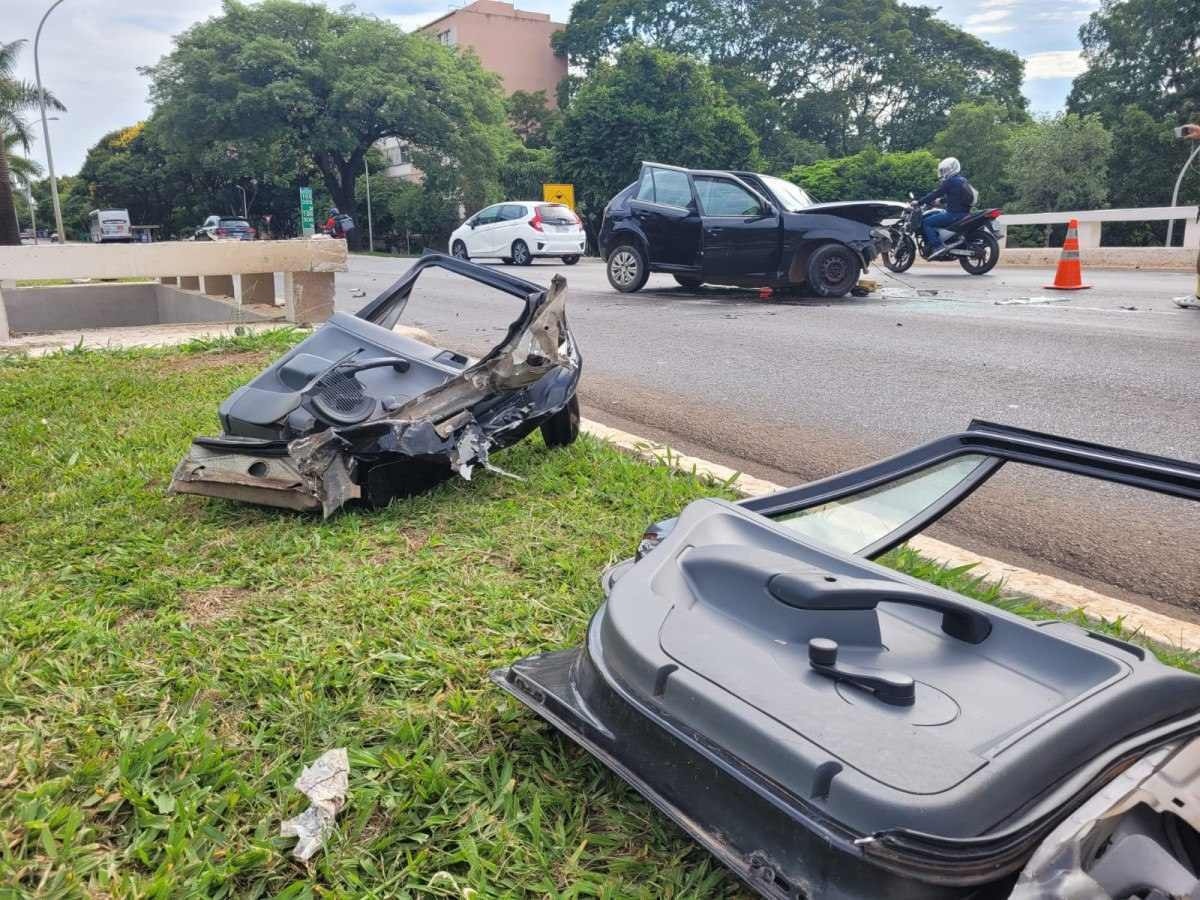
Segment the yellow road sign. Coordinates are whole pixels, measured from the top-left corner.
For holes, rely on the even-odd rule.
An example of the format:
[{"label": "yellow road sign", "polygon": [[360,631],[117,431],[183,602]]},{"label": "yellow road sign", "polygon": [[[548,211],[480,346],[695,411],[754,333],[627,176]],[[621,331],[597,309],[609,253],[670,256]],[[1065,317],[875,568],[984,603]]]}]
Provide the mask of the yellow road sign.
[{"label": "yellow road sign", "polygon": [[573,184],[566,184],[548,183],[543,185],[543,199],[547,202],[559,203],[565,205],[574,210],[575,204],[574,188]]}]

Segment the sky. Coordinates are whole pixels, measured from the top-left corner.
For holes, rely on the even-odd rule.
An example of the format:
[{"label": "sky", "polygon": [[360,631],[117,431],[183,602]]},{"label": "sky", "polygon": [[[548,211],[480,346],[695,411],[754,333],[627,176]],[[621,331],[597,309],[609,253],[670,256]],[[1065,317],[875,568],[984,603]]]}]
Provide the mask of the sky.
[{"label": "sky", "polygon": [[[88,150],[103,134],[146,118],[149,110],[146,79],[137,72],[137,67],[152,64],[171,49],[173,36],[193,23],[219,12],[221,0],[66,0],[50,16],[43,30],[39,54],[44,82],[69,109],[49,124],[57,174],[73,174],[80,168]],[[1082,71],[1077,30],[1100,0],[977,0],[943,0],[940,16],[993,44],[1016,52],[1026,61],[1025,93],[1034,112],[1055,112],[1063,106],[1073,76]],[[0,0],[0,42],[28,38],[18,66],[18,75],[34,81],[32,45],[38,22],[52,0]],[[409,31],[451,9],[446,0],[357,0],[358,10],[393,20]],[[567,21],[572,0],[516,0],[519,8],[547,12],[559,21]],[[31,154],[44,164],[45,152],[38,142]],[[331,0],[330,6],[342,7],[342,0]]]}]

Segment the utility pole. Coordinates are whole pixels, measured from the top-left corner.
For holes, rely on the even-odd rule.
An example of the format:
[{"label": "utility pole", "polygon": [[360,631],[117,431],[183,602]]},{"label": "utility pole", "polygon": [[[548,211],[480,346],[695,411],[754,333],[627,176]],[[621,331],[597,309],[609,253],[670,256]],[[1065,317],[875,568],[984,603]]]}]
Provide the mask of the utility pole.
[{"label": "utility pole", "polygon": [[366,196],[369,238],[369,250],[374,253],[373,224],[371,202],[369,164],[364,154],[364,169],[366,176]]},{"label": "utility pole", "polygon": [[66,238],[52,154],[45,103],[45,94],[41,79],[38,52],[41,32],[48,17],[64,0],[55,0],[43,16],[36,31],[34,45],[35,78],[38,92],[50,183],[54,214],[60,245],[65,245]]}]

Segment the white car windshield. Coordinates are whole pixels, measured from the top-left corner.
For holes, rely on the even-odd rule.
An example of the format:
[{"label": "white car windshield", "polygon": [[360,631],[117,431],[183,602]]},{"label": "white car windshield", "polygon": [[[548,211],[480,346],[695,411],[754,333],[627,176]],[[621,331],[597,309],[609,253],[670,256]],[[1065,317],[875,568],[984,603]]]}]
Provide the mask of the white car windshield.
[{"label": "white car windshield", "polygon": [[765,175],[758,175],[764,184],[787,211],[797,212],[813,205],[817,202],[800,187],[788,181],[777,177]]}]

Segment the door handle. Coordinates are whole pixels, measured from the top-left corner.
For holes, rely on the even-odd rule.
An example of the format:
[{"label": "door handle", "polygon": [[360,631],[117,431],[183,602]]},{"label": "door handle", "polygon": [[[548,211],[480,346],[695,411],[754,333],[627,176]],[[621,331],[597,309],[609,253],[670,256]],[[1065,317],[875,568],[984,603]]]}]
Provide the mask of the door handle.
[{"label": "door handle", "polygon": [[714,227],[710,226],[705,228],[705,234],[714,236],[723,233],[724,228],[720,227]]}]

